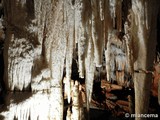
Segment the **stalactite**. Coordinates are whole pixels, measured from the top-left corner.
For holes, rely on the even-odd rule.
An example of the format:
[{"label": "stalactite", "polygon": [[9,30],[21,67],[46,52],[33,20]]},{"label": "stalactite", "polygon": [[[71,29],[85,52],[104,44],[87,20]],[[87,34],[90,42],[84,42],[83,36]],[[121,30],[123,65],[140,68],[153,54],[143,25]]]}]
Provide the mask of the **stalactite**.
[{"label": "stalactite", "polygon": [[130,33],[131,32],[127,21],[126,21],[124,25],[125,34],[123,38],[125,43],[126,43],[126,46],[127,58],[128,70],[127,71],[132,74],[133,74],[133,64],[132,66],[133,60],[132,61],[133,56],[132,53],[133,55],[132,50],[132,39]]},{"label": "stalactite", "polygon": [[[23,38],[22,39],[18,39],[13,35],[11,35],[11,43],[12,45],[7,49],[9,49],[8,52],[9,56],[8,57],[8,62],[11,63],[8,67],[8,74],[9,72],[8,79],[12,81],[9,81],[8,84],[10,86],[8,86],[10,90],[18,89],[19,90],[27,89],[31,81],[31,75],[30,75],[32,67],[33,61],[33,51],[31,43],[29,46],[29,42],[25,41],[27,40]],[[20,75],[18,71],[21,71],[21,73]],[[18,49],[17,46],[20,46]]]},{"label": "stalactite", "polygon": [[109,12],[113,22],[112,26],[113,24],[113,28],[115,28],[115,23],[116,25],[115,21],[116,13],[116,4],[117,0],[109,0],[109,11],[111,12]]},{"label": "stalactite", "polygon": [[112,72],[114,72],[116,68],[115,67],[115,62],[114,64],[115,58],[115,56],[113,51],[116,51],[116,49],[114,50],[115,49],[111,46],[114,41],[116,41],[117,38],[116,33],[118,31],[114,30],[113,29],[112,33],[109,34],[108,38],[107,49],[105,53],[106,62],[106,66],[107,78],[108,81],[115,80],[117,80],[115,78],[115,74]]},{"label": "stalactite", "polygon": [[117,0],[116,5],[116,13],[117,25],[117,29],[118,31],[122,31],[122,0]]},{"label": "stalactite", "polygon": [[79,76],[82,78],[84,78],[84,59],[86,47],[86,41],[87,41],[85,33],[85,26],[83,24],[83,15],[84,1],[82,0],[78,0],[80,1],[75,1],[75,40],[78,44],[78,58],[79,72]]},{"label": "stalactite", "polygon": [[89,114],[89,109],[90,105],[89,105],[91,101],[92,93],[93,86],[94,76],[95,69],[94,56],[93,42],[92,39],[89,39],[88,44],[88,48],[86,52],[87,52],[86,55],[85,64],[86,76],[85,80],[86,94],[86,95],[87,100],[86,98],[87,105],[87,109]]},{"label": "stalactite", "polygon": [[104,0],[100,0],[99,2],[100,14],[100,18],[102,22],[104,19]]},{"label": "stalactite", "polygon": [[113,25],[112,16],[110,12],[110,9],[109,0],[105,0],[104,3],[104,14],[105,12],[104,17],[104,45],[105,49],[104,47],[105,51],[107,48],[107,43],[109,36],[110,33],[113,29]]},{"label": "stalactite", "polygon": [[149,12],[147,8],[148,6],[146,5],[148,5],[146,1],[144,1],[144,11],[145,23],[147,29],[149,29],[148,22],[148,16],[149,18],[148,13]]},{"label": "stalactite", "polygon": [[110,43],[110,37],[111,35],[109,33],[109,38],[107,44],[107,50],[105,50],[105,55],[106,65],[107,79],[109,82],[111,80],[110,73],[110,69],[111,69],[110,65],[110,61],[111,55],[110,57],[111,50],[110,45],[111,41]]},{"label": "stalactite", "polygon": [[14,0],[16,1],[16,5],[22,4],[21,5],[23,8],[26,3],[26,0]]},{"label": "stalactite", "polygon": [[[21,7],[17,8],[15,8],[16,4],[16,1],[11,1],[12,6],[5,6],[5,8],[9,13],[8,15],[13,17],[11,21],[9,16],[7,19],[6,18],[7,22],[11,22],[13,24],[6,24],[7,28],[6,33],[6,41],[4,53],[7,55],[3,58],[5,59],[6,73],[5,71],[6,85],[8,90],[18,90],[29,89],[29,87],[31,80],[31,74],[33,62],[33,50],[32,43],[30,43],[28,35],[33,36],[26,30],[27,24],[26,17],[21,17],[25,15],[26,13],[25,8]],[[18,16],[17,16],[15,12],[17,11],[19,11],[20,12]],[[13,9],[16,11],[11,13],[11,9]],[[10,32],[14,30],[12,29],[16,29],[16,31],[12,32]],[[6,5],[6,1],[4,1],[4,4]],[[18,21],[18,25],[17,23]]]},{"label": "stalactite", "polygon": [[[29,1],[27,4],[31,5],[32,4],[34,4],[33,8],[29,8],[35,12],[35,15],[32,16],[33,17],[33,18],[32,23],[28,28],[29,30],[33,35],[34,36],[32,42],[34,50],[34,61],[32,71],[32,78],[31,87],[32,91],[36,91],[50,89],[51,71],[49,67],[50,59],[50,52],[52,40],[52,31],[53,19],[50,17],[53,15],[52,10],[53,7],[51,1],[39,0],[35,0],[34,3],[32,2],[29,4]],[[34,30],[35,31],[32,31],[30,30]],[[45,12],[48,11],[50,12]]]},{"label": "stalactite", "polygon": [[105,56],[106,66],[107,80],[110,81],[111,79],[111,69],[110,62],[112,55],[109,53],[111,53],[111,49],[110,45],[111,43],[111,39],[113,28],[115,27],[114,23],[115,24],[114,20],[115,18],[115,0],[108,0],[106,1],[105,2],[105,13],[106,11],[104,23],[105,23],[105,38],[104,36],[105,44]]},{"label": "stalactite", "polygon": [[71,97],[71,79],[70,78],[66,78],[65,85],[65,91],[68,102],[69,103],[70,103]]},{"label": "stalactite", "polygon": [[103,48],[103,44],[104,42],[102,38],[102,29],[103,31],[102,26],[102,22],[99,17],[99,11],[98,7],[99,9],[98,3],[97,1],[91,0],[92,16],[91,23],[92,27],[91,28],[92,36],[94,47],[94,52],[95,62],[97,67],[101,67],[102,66],[102,62]]},{"label": "stalactite", "polygon": [[71,83],[70,79],[71,81],[72,66],[73,52],[75,43],[74,39],[75,41],[74,36],[74,28],[75,30],[74,25],[75,27],[74,22],[75,19],[73,19],[74,17],[74,9],[72,9],[72,3],[71,5],[70,1],[64,1],[67,2],[63,5],[65,5],[65,9],[64,10],[66,13],[67,18],[66,19],[66,26],[68,27],[65,27],[70,29],[68,30],[67,28],[66,31],[67,44],[66,48],[67,46],[66,51],[66,64],[65,62],[66,68],[66,84],[65,84],[67,87],[67,91],[68,101],[70,104],[71,90]]}]

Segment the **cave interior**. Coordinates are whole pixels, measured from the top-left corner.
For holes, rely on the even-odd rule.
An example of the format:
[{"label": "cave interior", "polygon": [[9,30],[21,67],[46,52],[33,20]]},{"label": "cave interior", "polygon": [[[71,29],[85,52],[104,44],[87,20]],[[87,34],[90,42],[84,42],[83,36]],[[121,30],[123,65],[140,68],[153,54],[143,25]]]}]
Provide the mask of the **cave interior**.
[{"label": "cave interior", "polygon": [[[134,119],[126,116],[126,113],[133,114],[155,114],[158,116],[149,119],[153,120],[157,119],[160,112],[160,39],[160,1],[156,0],[94,0],[20,0],[0,0],[0,91],[0,120],[78,120],[121,120]],[[136,120],[143,120],[137,116]]]}]

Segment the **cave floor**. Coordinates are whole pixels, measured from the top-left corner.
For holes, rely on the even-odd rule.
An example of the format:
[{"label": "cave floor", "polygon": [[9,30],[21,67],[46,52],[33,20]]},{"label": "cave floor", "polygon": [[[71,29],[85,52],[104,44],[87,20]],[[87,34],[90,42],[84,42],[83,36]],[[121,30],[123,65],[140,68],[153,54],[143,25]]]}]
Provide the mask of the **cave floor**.
[{"label": "cave floor", "polygon": [[[90,111],[89,116],[90,114],[90,120],[129,120],[127,119],[133,120],[130,118],[126,118],[125,115],[127,113],[134,113],[134,89],[132,88],[125,88],[118,85],[109,83],[102,79],[100,88],[99,88],[95,90],[93,89],[92,99],[90,105]],[[150,100],[150,104],[148,113],[153,114],[159,114],[160,112],[160,108],[158,104],[158,93],[157,88],[154,88],[158,85],[153,84],[152,86]],[[85,85],[82,85],[84,90],[82,90],[84,93],[82,97],[86,97],[85,96]],[[86,108],[85,101],[83,101],[84,103],[84,108]],[[153,120],[157,119],[155,118],[153,118]],[[149,120],[152,120],[150,117]],[[155,81],[153,82],[156,83]],[[86,98],[82,98],[84,99]],[[110,87],[111,86],[113,87]]]}]

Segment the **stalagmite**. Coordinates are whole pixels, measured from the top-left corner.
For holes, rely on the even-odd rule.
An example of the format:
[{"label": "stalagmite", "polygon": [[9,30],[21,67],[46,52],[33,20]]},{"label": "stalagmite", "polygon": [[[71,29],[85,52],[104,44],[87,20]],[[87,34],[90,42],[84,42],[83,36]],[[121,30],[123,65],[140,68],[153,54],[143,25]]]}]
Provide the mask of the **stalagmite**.
[{"label": "stalagmite", "polygon": [[72,113],[71,119],[74,120],[80,120],[80,106],[79,102],[80,104],[79,93],[79,85],[77,81],[75,81],[75,84],[73,88],[73,100]]},{"label": "stalagmite", "polygon": [[66,120],[71,120],[71,111],[69,107],[67,110]]},{"label": "stalagmite", "polygon": [[79,85],[78,81],[75,81],[74,85],[73,83],[72,92],[72,106],[71,110],[69,106],[67,110],[66,120],[84,120],[84,118],[83,113],[84,115],[83,110],[84,108],[83,107],[81,95],[80,89],[81,91],[80,84]]},{"label": "stalagmite", "polygon": [[3,120],[12,120],[16,119],[21,120],[28,120],[30,118],[32,120],[37,120],[39,117],[39,120],[46,120],[50,118],[49,111],[50,111],[50,107],[51,103],[50,103],[48,98],[49,98],[48,94],[45,92],[39,92],[35,94],[30,93],[26,92],[22,93],[21,92],[18,92],[14,93],[9,93],[7,97],[6,103],[8,106],[8,110],[6,110],[0,113],[0,115],[2,115],[6,118]]}]

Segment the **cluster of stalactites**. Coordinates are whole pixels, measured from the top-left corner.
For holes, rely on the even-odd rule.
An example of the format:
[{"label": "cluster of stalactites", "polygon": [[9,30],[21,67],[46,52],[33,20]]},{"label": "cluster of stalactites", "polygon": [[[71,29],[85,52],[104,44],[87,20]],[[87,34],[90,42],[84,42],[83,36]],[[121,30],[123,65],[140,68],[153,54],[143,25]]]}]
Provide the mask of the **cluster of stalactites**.
[{"label": "cluster of stalactites", "polygon": [[[123,27],[122,22],[122,0],[102,0],[96,1],[98,0],[84,1],[86,0],[73,1],[65,0],[63,6],[64,6],[63,10],[64,14],[64,37],[66,41],[65,67],[66,74],[65,77],[65,88],[67,88],[65,92],[69,103],[71,100],[71,89],[72,91],[71,83],[72,65],[73,59],[76,59],[78,68],[79,76],[81,78],[85,78],[86,91],[87,105],[88,110],[89,108],[89,104],[91,100],[92,91],[93,87],[93,83],[95,76],[95,68],[98,67],[98,68],[102,67],[103,62],[103,56],[105,51],[106,70],[107,74],[107,80],[111,80],[113,75],[112,74],[115,69],[123,71],[130,71],[131,66],[130,61],[131,57],[130,45],[131,39],[129,33],[128,35],[128,30],[127,25]],[[118,41],[114,44],[119,44],[117,50],[118,50],[113,60],[111,60],[112,55],[115,50],[110,46],[114,41]],[[117,80],[122,81],[120,83],[124,84],[125,74],[124,72],[120,77],[119,74],[115,75]],[[119,40],[119,33],[124,31],[126,36]],[[72,56],[76,52],[77,57]],[[117,31],[116,35],[113,31]],[[112,66],[116,64],[116,68]],[[112,35],[115,38],[111,38]],[[121,42],[124,40],[126,42]],[[125,28],[125,31],[122,29]],[[120,56],[119,54],[120,51]]]},{"label": "cluster of stalactites", "polygon": [[[66,74],[66,78],[68,82],[65,83],[68,87],[68,96],[70,96],[70,81],[72,72],[72,66],[73,56],[74,52],[77,52],[77,60],[79,75],[80,78],[86,78],[86,83],[88,83],[93,83],[95,67],[102,67],[104,51],[108,51],[108,55],[110,52],[109,47],[107,48],[108,44],[110,46],[109,37],[113,28],[114,28],[121,32],[122,28],[122,0],[93,0],[89,1],[81,0],[72,1],[68,0],[61,1],[41,0],[36,0],[33,2],[26,3],[28,1],[24,0],[19,1],[10,1],[17,5],[21,5],[20,11],[26,15],[28,4],[34,4],[33,9],[35,18],[33,19],[31,14],[27,15],[32,18],[27,18],[27,16],[23,19],[20,20],[21,25],[23,23],[25,29],[27,30],[28,34],[31,34],[33,40],[28,41],[28,38],[24,38],[27,42],[31,42],[30,44],[33,58],[28,69],[26,68],[22,71],[30,71],[32,74],[32,81],[31,78],[31,74],[29,80],[26,76],[28,83],[25,85],[19,85],[19,83],[14,83],[18,85],[10,85],[11,90],[14,90],[14,86],[20,86],[20,91],[31,82],[31,88],[36,91],[37,90],[48,89],[53,86],[55,81],[60,84],[59,80],[62,80],[63,70],[64,64],[65,62]],[[107,74],[109,74],[109,68],[107,63],[110,59],[110,57],[106,55],[106,66]],[[14,25],[19,27],[17,23],[17,16],[13,16]],[[15,81],[11,76],[12,72],[8,71],[9,81]],[[44,85],[40,85],[38,83],[47,84],[46,89]],[[91,84],[90,89],[90,95],[92,92],[92,84]],[[23,78],[25,74],[21,74],[19,78]],[[19,54],[18,58],[25,59],[25,57],[23,58]],[[13,7],[17,7],[16,10],[20,9],[16,6],[10,6]],[[67,102],[70,102],[70,97],[69,97]],[[17,38],[13,38],[15,42]],[[11,67],[15,68],[15,65],[11,66]],[[13,49],[13,44],[10,45]],[[22,33],[26,31],[21,30]],[[17,40],[16,46],[19,41]],[[14,50],[8,50],[12,52]],[[5,64],[11,64],[10,62]],[[106,78],[110,80],[110,77]],[[25,21],[29,21],[28,23]]]},{"label": "cluster of stalactites", "polygon": [[[113,33],[113,29],[117,29],[118,32],[122,30],[122,0],[92,0],[88,1],[84,0],[77,0],[73,1],[67,0],[34,0],[34,14],[35,19],[29,20],[33,18],[28,19],[30,25],[24,24],[24,28],[33,36],[33,40],[29,41],[28,39],[19,39],[13,36],[12,37],[7,53],[12,57],[12,54],[8,53],[12,51],[13,47],[16,50],[20,40],[24,40],[26,44],[26,52],[22,48],[22,53],[27,53],[28,47],[31,52],[28,56],[24,54],[24,58],[16,53],[19,56],[13,60],[9,61],[5,64],[11,64],[11,70],[9,67],[9,75],[8,79],[9,83],[16,82],[11,85],[11,90],[14,90],[15,85],[20,91],[31,82],[31,89],[36,91],[47,89],[51,89],[58,88],[62,87],[62,78],[65,66],[66,76],[65,87],[67,88],[66,93],[68,98],[68,102],[72,101],[71,100],[71,80],[72,68],[73,56],[74,52],[77,52],[77,60],[79,75],[80,78],[85,78],[87,102],[87,107],[89,110],[89,103],[91,100],[92,91],[93,87],[93,82],[95,75],[95,67],[102,67],[103,59],[103,52],[107,53],[105,57],[106,65],[107,79],[110,80],[110,76],[111,62],[111,50],[110,46],[112,42],[110,38]],[[26,64],[20,62],[12,65],[13,62],[17,62],[18,58],[23,59]],[[58,100],[60,101],[55,107],[56,110],[63,104],[62,100]],[[20,3],[25,6],[28,1],[24,0],[19,1],[15,2]],[[18,72],[18,76],[14,76],[17,72],[16,68],[23,69],[23,72],[19,73]],[[23,7],[21,9],[22,13],[26,14],[27,10]],[[26,19],[20,19],[21,23],[25,23]],[[56,94],[52,96],[60,95],[56,98],[61,98],[62,95]],[[24,80],[25,81],[22,85],[20,80]],[[17,17],[14,24],[17,25]],[[57,112],[57,114],[63,112],[61,110]],[[19,10],[17,6],[12,6],[13,8],[15,7]],[[25,65],[28,67],[20,68]],[[23,32],[27,32],[25,31],[21,30]],[[32,73],[32,76],[29,74]],[[11,43],[13,41],[14,44]],[[31,42],[30,44],[27,42]],[[27,56],[28,58],[26,61]]]},{"label": "cluster of stalactites", "polygon": [[[79,78],[85,78],[87,99],[88,104],[91,100],[91,97],[95,72],[95,67],[102,67],[103,59],[103,54],[104,50],[108,52],[108,57],[106,54],[106,63],[107,79],[110,79],[110,71],[110,52],[110,43],[109,37],[112,33],[113,28],[119,31],[123,30],[122,29],[122,18],[121,20],[122,12],[122,0],[93,0],[89,1],[81,0],[72,1],[68,0],[61,1],[41,0],[36,0],[31,4],[35,4],[33,9],[35,14],[35,19],[31,19],[27,20],[27,15],[25,17],[26,19],[20,19],[20,25],[17,23],[18,17],[13,13],[13,23],[19,28],[22,23],[29,34],[31,34],[33,40],[28,40],[28,38],[21,38],[23,39],[16,38],[14,34],[12,34],[6,53],[8,56],[6,64],[9,66],[8,71],[8,86],[10,90],[19,89],[17,90],[22,90],[28,87],[31,82],[31,87],[32,91],[37,91],[41,90],[48,89],[53,86],[60,86],[61,81],[63,72],[64,64],[65,62],[66,74],[66,80],[65,84],[68,88],[67,90],[68,102],[70,102],[71,94],[71,82],[72,66],[73,54],[77,48],[78,60]],[[27,13],[26,8],[26,4],[28,4],[26,0],[9,1],[16,4],[10,7],[17,7],[16,10],[20,10],[22,14],[20,17]],[[23,6],[19,9],[17,6]],[[20,29],[21,32],[27,32]],[[24,22],[26,21],[31,21],[28,23]],[[17,34],[20,32],[18,30]],[[21,46],[19,48],[16,46]],[[17,70],[19,72],[17,75]]]},{"label": "cluster of stalactites", "polygon": [[[76,45],[74,44],[78,43],[78,58],[79,74],[81,78],[84,78],[85,74],[84,64],[87,49],[89,44],[87,43],[92,42],[93,46],[94,62],[96,67],[101,67],[102,65],[102,60],[103,50],[106,49],[106,44],[108,40],[108,33],[110,33],[113,29],[114,28],[121,32],[122,28],[122,7],[122,1],[120,0],[112,0],[114,1],[108,0],[109,1],[102,0],[98,1],[94,0],[88,1],[81,0],[77,1],[65,1],[64,4],[64,19],[66,27],[66,33],[65,33],[67,40],[67,50],[66,59],[67,68],[69,68],[68,66],[72,66],[67,63],[71,64],[72,63],[73,49]],[[67,76],[70,76],[71,72],[69,72],[69,69],[67,69]],[[109,16],[107,13],[105,12],[109,12]]]}]

